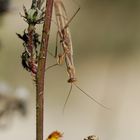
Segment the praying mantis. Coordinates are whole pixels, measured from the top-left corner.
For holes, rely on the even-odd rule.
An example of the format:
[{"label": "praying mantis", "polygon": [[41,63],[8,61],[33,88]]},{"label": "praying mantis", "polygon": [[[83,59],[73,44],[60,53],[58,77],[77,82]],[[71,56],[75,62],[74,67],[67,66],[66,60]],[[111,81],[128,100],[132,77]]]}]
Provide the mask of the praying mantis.
[{"label": "praying mantis", "polygon": [[[56,40],[57,42],[58,40],[58,35],[60,39],[60,47],[62,47],[63,51],[63,53],[58,55],[57,52],[57,47],[59,46],[56,46],[55,58],[56,57],[58,57],[58,64],[61,64],[65,59],[65,63],[67,68],[68,77],[69,75],[68,83],[72,83],[76,81],[75,72],[75,68],[73,60],[73,49],[71,36],[70,31],[68,27],[68,25],[70,21],[68,21],[66,10],[62,1],[60,0],[55,0],[54,3],[55,12],[56,18],[58,29]],[[77,9],[79,10],[75,13],[77,13],[80,9]],[[72,19],[74,17],[73,15]]]},{"label": "praying mantis", "polygon": [[[72,84],[71,85],[69,93],[66,99],[64,105],[63,110],[63,112],[65,108],[68,100],[70,96],[72,90],[72,86],[75,85],[76,89],[77,88],[84,94],[92,100],[102,107],[106,109],[110,109],[109,108],[99,102],[98,101],[83,90],[76,84],[77,79],[76,78],[75,68],[73,58],[73,47],[71,35],[69,27],[69,24],[76,15],[80,9],[79,7],[78,9],[73,16],[69,19],[68,18],[66,10],[64,4],[62,0],[54,0],[54,7],[56,19],[58,30],[56,37],[56,43],[55,58],[57,58],[57,64],[56,64],[52,66],[63,64],[61,63],[65,62],[66,68],[66,70],[68,74],[69,80],[68,78],[68,83]],[[58,53],[58,47],[57,42],[59,38],[60,46],[60,48],[59,49],[63,52],[59,54]]]}]

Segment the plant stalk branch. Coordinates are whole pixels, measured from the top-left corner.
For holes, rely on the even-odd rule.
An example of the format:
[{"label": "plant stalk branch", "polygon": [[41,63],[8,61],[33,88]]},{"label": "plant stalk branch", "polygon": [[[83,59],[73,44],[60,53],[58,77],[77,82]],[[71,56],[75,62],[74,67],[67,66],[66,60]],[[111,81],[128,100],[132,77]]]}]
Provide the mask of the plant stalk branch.
[{"label": "plant stalk branch", "polygon": [[55,0],[47,0],[46,5],[45,15],[45,19],[43,27],[42,35],[42,39],[40,51],[38,62],[38,66],[36,78],[36,140],[43,140],[43,124],[44,116],[43,118],[44,112],[44,83],[45,73],[46,63],[47,53],[49,37],[50,29],[51,25],[51,21],[53,8],[53,1]]}]

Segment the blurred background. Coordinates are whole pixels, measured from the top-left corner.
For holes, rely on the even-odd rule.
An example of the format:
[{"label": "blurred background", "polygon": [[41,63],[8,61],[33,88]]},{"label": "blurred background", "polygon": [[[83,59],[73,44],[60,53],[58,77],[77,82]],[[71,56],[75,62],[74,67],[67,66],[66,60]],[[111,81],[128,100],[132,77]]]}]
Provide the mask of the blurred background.
[{"label": "blurred background", "polygon": [[[65,66],[52,68],[46,72],[45,95],[45,111],[44,136],[47,137],[52,131],[57,130],[64,132],[64,139],[69,140],[73,139],[77,140],[81,140],[85,137],[93,134],[99,136],[99,140],[136,140],[140,138],[139,132],[140,128],[140,113],[139,109],[140,105],[140,51],[140,0],[85,0],[63,0],[67,8],[69,17],[73,15],[80,5],[81,10],[70,24],[74,48],[74,57],[77,77],[78,81],[77,84],[100,102],[110,108],[111,108],[111,111],[106,110],[91,100],[74,87],[66,107],[64,115],[62,113],[63,105],[69,90],[70,86],[67,82],[68,77],[66,71]],[[11,96],[17,101],[16,107],[9,110],[10,114],[4,123],[5,126],[0,127],[0,139],[7,140],[35,140],[35,84],[31,75],[22,68],[20,56],[23,50],[22,41],[17,38],[16,33],[22,33],[27,26],[27,25],[20,16],[19,12],[23,13],[22,8],[23,4],[28,8],[30,7],[31,1],[27,0],[22,1],[16,0],[11,0],[8,12],[0,12],[0,92],[5,96],[4,100],[8,100],[7,97],[11,100]],[[54,52],[56,39],[55,41],[57,29],[55,22],[55,16],[53,16],[51,35],[49,48],[50,52]],[[17,107],[21,96],[24,101],[23,105],[26,112],[26,116],[21,113],[23,109]],[[48,66],[57,63],[55,59],[48,55]],[[4,108],[0,105],[0,109]],[[41,31],[40,26],[38,31]]]}]

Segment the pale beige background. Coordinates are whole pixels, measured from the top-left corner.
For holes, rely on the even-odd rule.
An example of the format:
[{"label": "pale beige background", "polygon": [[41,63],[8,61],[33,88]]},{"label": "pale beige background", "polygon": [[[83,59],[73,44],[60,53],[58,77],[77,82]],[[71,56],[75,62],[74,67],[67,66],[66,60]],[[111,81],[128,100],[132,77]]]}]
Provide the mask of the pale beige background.
[{"label": "pale beige background", "polygon": [[[89,99],[74,87],[66,108],[64,116],[62,114],[62,110],[64,102],[69,90],[69,86],[67,82],[68,77],[64,67],[57,67],[53,68],[46,73],[46,85],[45,108],[45,127],[44,136],[47,136],[51,131],[58,130],[64,132],[64,140],[81,140],[85,137],[92,134],[98,135],[101,140],[136,140],[140,139],[140,109],[140,45],[140,1],[136,0],[85,0],[79,0],[78,2],[81,8],[79,13],[70,25],[73,39],[74,49],[74,56],[77,76],[80,87],[87,91],[99,101],[111,108],[111,111],[105,110]],[[23,50],[21,41],[17,39],[15,32],[22,32],[26,27],[26,23],[23,22],[19,15],[23,4],[29,7],[30,3],[29,0],[20,1],[18,0],[12,0],[12,11],[4,16],[0,28],[0,37],[3,47],[0,53],[0,80],[8,83],[15,89],[20,86],[26,87],[31,93],[29,105],[29,113],[26,118],[22,118],[18,115],[14,118],[11,126],[7,129],[0,129],[0,140],[35,140],[35,93],[34,84],[30,75],[21,66],[20,61],[20,56]],[[56,26],[54,22],[52,22],[52,29],[49,49],[53,52],[55,45]],[[78,6],[71,0],[65,0],[68,10],[69,17],[77,10]],[[49,55],[48,61],[48,65],[54,64],[55,60]]]}]

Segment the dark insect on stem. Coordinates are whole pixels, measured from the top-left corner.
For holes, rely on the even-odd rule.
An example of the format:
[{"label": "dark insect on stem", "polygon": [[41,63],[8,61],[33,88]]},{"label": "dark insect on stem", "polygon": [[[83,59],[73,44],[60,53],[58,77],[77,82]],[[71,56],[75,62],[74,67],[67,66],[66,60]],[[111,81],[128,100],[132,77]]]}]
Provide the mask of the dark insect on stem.
[{"label": "dark insect on stem", "polygon": [[39,39],[39,34],[35,33],[34,36],[33,41],[35,45],[36,49],[37,47],[37,46],[41,44],[40,40]]},{"label": "dark insect on stem", "polygon": [[30,72],[31,71],[29,65],[28,61],[29,61],[30,56],[28,52],[26,51],[24,51],[21,56],[22,62],[22,64],[23,68]]},{"label": "dark insect on stem", "polygon": [[[34,33],[33,37],[34,35],[33,40],[35,48],[35,51],[36,59],[38,59],[39,54],[38,49],[38,47],[41,43],[39,39],[39,34],[35,33]],[[36,61],[37,61],[38,60],[36,60]]]},{"label": "dark insect on stem", "polygon": [[37,72],[37,62],[31,62],[30,60],[30,56],[28,52],[26,51],[25,50],[22,54],[21,58],[22,60],[22,64],[23,68],[27,70],[28,72],[32,72],[34,74],[38,73]]},{"label": "dark insect on stem", "polygon": [[26,45],[28,41],[28,33],[25,32],[25,29],[23,35],[16,33],[16,34],[21,40],[25,42]]},{"label": "dark insect on stem", "polygon": [[[27,44],[29,39],[28,34],[28,32],[27,34],[25,30],[24,29],[23,35],[22,35],[18,33],[16,33],[17,36],[26,44]],[[39,34],[38,33],[34,33],[33,37],[33,41],[35,46],[36,49],[39,44],[40,46]]]},{"label": "dark insect on stem", "polygon": [[[28,32],[27,34],[25,30],[24,29],[23,35],[22,35],[18,33],[16,33],[19,38],[23,41],[23,45],[27,53],[28,51],[29,53],[30,48],[29,50],[28,43],[29,39]],[[41,43],[39,39],[39,34],[35,33],[33,33],[33,42],[34,46],[33,44],[34,48],[33,49],[35,53],[34,56],[35,54],[35,59],[38,59],[38,47]],[[35,60],[36,62],[38,61],[36,60]]]}]

